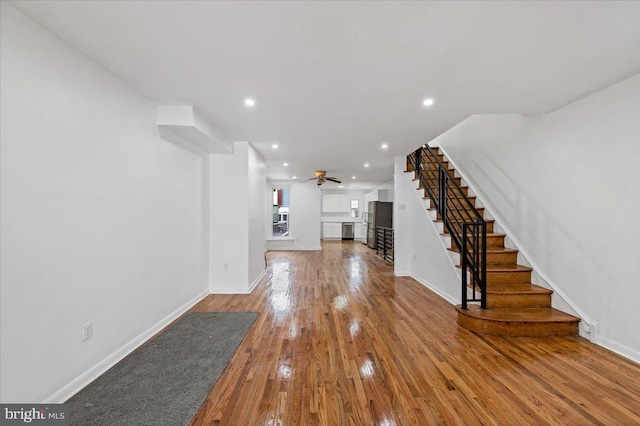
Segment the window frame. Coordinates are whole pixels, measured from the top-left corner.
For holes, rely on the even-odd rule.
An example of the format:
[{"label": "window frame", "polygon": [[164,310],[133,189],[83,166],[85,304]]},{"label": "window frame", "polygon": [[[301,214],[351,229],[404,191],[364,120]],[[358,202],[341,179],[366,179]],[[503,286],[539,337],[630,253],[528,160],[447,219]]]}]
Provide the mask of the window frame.
[{"label": "window frame", "polygon": [[[351,218],[359,218],[360,210],[360,200],[358,199],[350,199],[350,203],[349,216]],[[354,202],[355,201],[357,206],[353,207]]]},{"label": "window frame", "polygon": [[[269,232],[268,240],[293,240],[292,234],[291,219],[291,193],[292,185],[270,185],[271,189],[271,196],[269,214],[272,217],[269,221],[271,228]],[[278,204],[273,204],[273,195],[276,190],[284,190],[284,189],[288,190],[288,194],[289,200],[288,212],[284,213],[277,212],[279,218],[284,214],[287,218],[286,222],[287,226],[288,235],[284,236],[280,235],[274,235],[274,231],[273,214],[274,214],[273,207]]]}]

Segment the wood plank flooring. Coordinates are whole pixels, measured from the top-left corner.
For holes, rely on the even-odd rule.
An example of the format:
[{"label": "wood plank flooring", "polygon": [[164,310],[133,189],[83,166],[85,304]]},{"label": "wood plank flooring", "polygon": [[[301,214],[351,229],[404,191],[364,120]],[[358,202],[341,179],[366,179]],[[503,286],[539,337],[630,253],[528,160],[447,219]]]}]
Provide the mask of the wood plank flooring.
[{"label": "wood plank flooring", "polygon": [[412,279],[393,276],[393,267],[359,242],[324,242],[320,252],[268,252],[268,273],[251,295],[211,295],[194,307],[192,311],[257,311],[261,314],[193,420],[192,425],[545,425],[640,425],[640,366],[578,337],[530,338],[505,338],[475,334],[458,326],[454,307]]}]

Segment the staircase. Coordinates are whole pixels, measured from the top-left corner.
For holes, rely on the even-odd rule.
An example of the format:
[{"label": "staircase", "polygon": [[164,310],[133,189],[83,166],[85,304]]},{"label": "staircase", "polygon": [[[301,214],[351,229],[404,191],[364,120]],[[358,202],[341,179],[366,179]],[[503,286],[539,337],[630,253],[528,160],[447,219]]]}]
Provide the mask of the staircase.
[{"label": "staircase", "polygon": [[551,308],[551,290],[531,284],[532,269],[517,264],[518,250],[504,247],[506,234],[494,232],[494,220],[485,218],[485,209],[477,205],[476,196],[469,196],[469,189],[456,174],[444,155],[438,148],[423,146],[407,157],[407,172],[413,173],[433,219],[450,245],[449,250],[458,256],[462,280],[462,304],[456,307],[458,325],[479,333],[503,336],[544,336],[577,335],[579,318]]}]

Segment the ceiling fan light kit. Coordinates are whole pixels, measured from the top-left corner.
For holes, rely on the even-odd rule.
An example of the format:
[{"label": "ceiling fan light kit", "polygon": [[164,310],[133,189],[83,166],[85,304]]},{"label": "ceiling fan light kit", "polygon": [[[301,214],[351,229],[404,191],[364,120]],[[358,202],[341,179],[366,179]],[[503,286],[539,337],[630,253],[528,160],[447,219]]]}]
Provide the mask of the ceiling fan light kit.
[{"label": "ceiling fan light kit", "polygon": [[317,180],[317,186],[320,186],[327,181],[329,181],[337,183],[342,183],[341,181],[334,177],[326,177],[326,171],[322,170],[319,170],[315,172],[316,177],[307,179],[308,180],[302,181],[305,182],[313,180]]}]

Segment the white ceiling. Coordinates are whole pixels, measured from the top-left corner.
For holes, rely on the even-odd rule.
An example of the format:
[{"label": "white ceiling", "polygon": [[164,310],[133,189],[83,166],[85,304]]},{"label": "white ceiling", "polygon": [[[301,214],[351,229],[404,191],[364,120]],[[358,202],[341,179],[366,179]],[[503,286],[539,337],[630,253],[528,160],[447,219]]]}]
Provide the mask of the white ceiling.
[{"label": "white ceiling", "polygon": [[[405,155],[473,113],[538,113],[553,110],[640,71],[640,2],[228,2],[180,1],[45,1],[12,2],[15,6],[160,105],[193,105],[229,140],[248,140],[267,158],[269,178],[279,179],[311,177],[318,168],[347,182],[352,189],[392,179],[393,155]],[[247,96],[256,99],[256,106],[250,110],[242,102]],[[422,99],[432,96],[435,106],[422,108]],[[387,152],[379,149],[382,142],[390,144]],[[270,144],[279,143],[279,150],[273,150]]]}]

